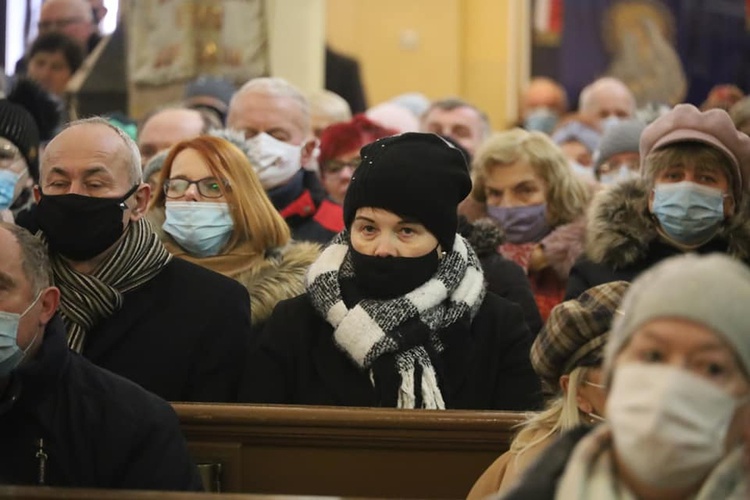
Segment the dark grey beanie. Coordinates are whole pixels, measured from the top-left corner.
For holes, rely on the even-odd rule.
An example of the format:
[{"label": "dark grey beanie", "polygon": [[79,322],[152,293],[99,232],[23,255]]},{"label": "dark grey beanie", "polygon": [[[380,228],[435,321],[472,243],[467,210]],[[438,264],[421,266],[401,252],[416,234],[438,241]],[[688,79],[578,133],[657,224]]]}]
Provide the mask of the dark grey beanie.
[{"label": "dark grey beanie", "polygon": [[640,136],[643,130],[646,126],[645,122],[635,119],[628,119],[619,122],[606,130],[602,137],[597,151],[595,155],[595,163],[594,167],[596,171],[610,158],[615,155],[623,153],[639,153]]}]

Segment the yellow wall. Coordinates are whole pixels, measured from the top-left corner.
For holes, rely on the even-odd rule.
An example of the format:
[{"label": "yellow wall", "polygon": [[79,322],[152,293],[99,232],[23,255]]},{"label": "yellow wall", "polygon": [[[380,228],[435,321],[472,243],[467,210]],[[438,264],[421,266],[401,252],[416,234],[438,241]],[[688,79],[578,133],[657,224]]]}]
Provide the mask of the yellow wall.
[{"label": "yellow wall", "polygon": [[326,37],[333,48],[359,59],[369,104],[373,105],[404,92],[420,91],[432,99],[453,96],[463,97],[487,112],[495,129],[503,129],[515,120],[517,88],[527,79],[528,49],[525,30],[528,7],[527,0],[327,0]]}]

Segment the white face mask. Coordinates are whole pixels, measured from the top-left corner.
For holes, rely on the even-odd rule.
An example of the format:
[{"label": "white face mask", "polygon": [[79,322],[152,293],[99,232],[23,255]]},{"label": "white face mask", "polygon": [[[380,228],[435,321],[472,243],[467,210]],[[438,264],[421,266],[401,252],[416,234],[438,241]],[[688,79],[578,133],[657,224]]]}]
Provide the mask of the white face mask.
[{"label": "white face mask", "polygon": [[283,142],[263,132],[246,141],[254,149],[259,163],[253,165],[264,189],[268,191],[289,181],[301,169],[301,147]]},{"label": "white face mask", "polygon": [[680,488],[692,485],[703,479],[725,454],[725,441],[729,426],[740,402],[718,386],[688,371],[661,364],[631,363],[616,370],[606,406],[607,419],[611,425],[616,453],[628,469],[643,483],[656,488]]},{"label": "white face mask", "polygon": [[632,170],[626,163],[616,168],[616,170],[600,174],[600,184],[610,185],[625,182],[631,179],[639,178],[640,174],[636,171]]}]

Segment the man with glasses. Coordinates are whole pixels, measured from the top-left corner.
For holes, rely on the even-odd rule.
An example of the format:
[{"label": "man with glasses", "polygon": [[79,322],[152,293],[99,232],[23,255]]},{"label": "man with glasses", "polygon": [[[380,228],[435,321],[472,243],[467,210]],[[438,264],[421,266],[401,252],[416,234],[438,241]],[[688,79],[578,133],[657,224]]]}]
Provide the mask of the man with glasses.
[{"label": "man with glasses", "polygon": [[66,326],[69,346],[95,363],[129,379],[169,401],[234,401],[247,347],[251,339],[249,297],[246,289],[235,281],[181,259],[173,259],[144,218],[151,187],[142,181],[140,156],[136,144],[123,132],[100,117],[74,122],[49,143],[42,158],[40,183],[36,188],[38,222],[49,251],[55,282],[61,291],[61,314]]},{"label": "man with glasses", "polygon": [[94,49],[101,39],[93,15],[92,7],[87,0],[46,0],[42,6],[38,26],[39,35],[54,32],[60,32],[75,40],[88,54]]}]

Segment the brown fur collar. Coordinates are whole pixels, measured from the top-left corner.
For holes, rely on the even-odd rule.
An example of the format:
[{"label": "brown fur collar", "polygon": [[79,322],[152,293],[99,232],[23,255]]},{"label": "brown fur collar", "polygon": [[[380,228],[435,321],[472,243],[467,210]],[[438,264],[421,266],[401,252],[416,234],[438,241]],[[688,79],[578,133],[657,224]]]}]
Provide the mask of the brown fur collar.
[{"label": "brown fur collar", "polygon": [[[616,268],[626,267],[644,258],[647,254],[651,243],[658,238],[656,223],[648,210],[649,193],[644,181],[639,179],[616,185],[600,191],[595,198],[589,213],[586,236],[586,255],[593,262],[600,263]],[[728,242],[728,254],[746,261],[750,253],[750,197],[745,196],[736,215],[729,219],[718,236]]]},{"label": "brown fur collar", "polygon": [[265,322],[270,316],[277,303],[283,300],[295,297],[305,292],[304,278],[308,268],[317,258],[320,252],[320,246],[314,243],[306,242],[290,242],[286,247],[269,250],[266,254],[264,259],[259,260],[258,265],[234,277],[247,288],[251,299],[251,313],[253,325]]}]

